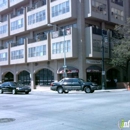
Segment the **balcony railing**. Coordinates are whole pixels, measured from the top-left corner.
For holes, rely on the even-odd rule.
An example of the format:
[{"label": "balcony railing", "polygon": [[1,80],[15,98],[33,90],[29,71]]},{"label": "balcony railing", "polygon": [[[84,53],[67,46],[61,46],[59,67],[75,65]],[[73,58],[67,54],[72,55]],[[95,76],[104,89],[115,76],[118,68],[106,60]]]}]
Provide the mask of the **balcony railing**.
[{"label": "balcony railing", "polygon": [[30,44],[35,42],[44,41],[42,40],[47,40],[47,35],[45,34],[43,35],[37,35],[36,38],[30,39],[28,39],[28,44]]},{"label": "balcony railing", "polygon": [[[70,35],[71,34],[71,29],[70,28],[65,29],[65,32],[64,32],[64,29],[61,30],[59,31],[52,32],[52,38],[57,38],[57,37],[64,36],[64,35]],[[65,33],[65,34],[64,34]]]},{"label": "balcony railing", "polygon": [[0,50],[7,49],[9,47],[4,46],[0,46]]},{"label": "balcony railing", "polygon": [[23,14],[23,9],[22,9],[18,12],[20,13],[12,14],[11,13],[11,18],[14,18]]},{"label": "balcony railing", "polygon": [[46,5],[46,0],[41,0],[43,1],[38,1],[38,2],[33,4],[32,7],[28,7],[27,10],[28,12],[40,7]]},{"label": "balcony railing", "polygon": [[121,6],[123,6],[123,0],[111,0],[111,2],[117,4]]},{"label": "balcony railing", "polygon": [[51,2],[58,1],[56,0],[51,0]]},{"label": "balcony railing", "polygon": [[21,42],[13,42],[15,43],[11,43],[11,47],[14,47],[24,45],[24,42],[20,43]]}]

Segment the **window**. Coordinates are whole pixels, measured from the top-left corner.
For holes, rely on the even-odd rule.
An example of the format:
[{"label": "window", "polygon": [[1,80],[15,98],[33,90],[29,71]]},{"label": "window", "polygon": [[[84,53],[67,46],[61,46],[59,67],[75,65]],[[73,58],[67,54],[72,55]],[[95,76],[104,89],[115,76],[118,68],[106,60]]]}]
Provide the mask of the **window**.
[{"label": "window", "polygon": [[23,18],[18,20],[17,21],[11,22],[11,31],[18,29],[23,27]]},{"label": "window", "polygon": [[96,52],[101,52],[101,40],[93,39],[93,51]]},{"label": "window", "polygon": [[3,7],[7,6],[7,0],[0,0],[0,8],[5,8]]},{"label": "window", "polygon": [[112,17],[115,17],[113,18],[118,19],[122,21],[124,20],[124,12],[121,10],[115,8],[111,8],[111,13]]},{"label": "window", "polygon": [[43,46],[40,46],[29,48],[28,53],[29,51],[28,56],[29,57],[33,57],[42,56],[46,55],[46,45],[41,45]]},{"label": "window", "polygon": [[66,40],[68,41],[65,41],[65,49],[64,48],[64,41],[55,43],[52,44],[52,54],[59,54],[64,52],[64,49],[66,53],[67,52],[71,52],[71,47],[70,43],[71,45],[70,40]]},{"label": "window", "polygon": [[11,52],[11,60],[22,59],[24,56],[23,51],[24,53],[23,49],[19,50],[16,50]]},{"label": "window", "polygon": [[0,61],[7,61],[7,52],[3,52],[5,53],[0,53]]},{"label": "window", "polygon": [[7,27],[9,26],[6,25],[2,25],[4,26],[0,26],[0,34],[8,33],[7,32]]},{"label": "window", "polygon": [[106,4],[93,0],[92,1],[92,11],[103,14],[104,15],[108,14],[107,13],[107,8]]},{"label": "window", "polygon": [[53,17],[61,15],[70,11],[69,2],[69,0],[67,1],[62,3],[54,6],[52,8],[52,13],[51,11],[52,17]]},{"label": "window", "polygon": [[28,25],[34,24],[38,22],[40,22],[46,19],[46,15],[45,10],[39,12],[35,14],[33,14],[28,16]]}]

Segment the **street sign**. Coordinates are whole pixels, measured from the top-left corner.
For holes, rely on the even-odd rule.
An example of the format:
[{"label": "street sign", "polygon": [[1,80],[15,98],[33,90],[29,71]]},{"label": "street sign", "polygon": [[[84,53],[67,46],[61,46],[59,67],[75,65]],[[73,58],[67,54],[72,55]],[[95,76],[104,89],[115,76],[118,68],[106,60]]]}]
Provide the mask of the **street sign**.
[{"label": "street sign", "polygon": [[106,35],[104,38],[104,42],[107,43],[108,41],[108,37]]},{"label": "street sign", "polygon": [[102,71],[102,75],[105,75],[105,71]]}]

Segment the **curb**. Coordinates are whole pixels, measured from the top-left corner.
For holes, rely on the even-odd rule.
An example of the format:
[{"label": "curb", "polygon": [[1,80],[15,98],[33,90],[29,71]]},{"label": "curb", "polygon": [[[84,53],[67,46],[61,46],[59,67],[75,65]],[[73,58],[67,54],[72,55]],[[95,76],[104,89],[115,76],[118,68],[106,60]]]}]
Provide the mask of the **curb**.
[{"label": "curb", "polygon": [[[96,93],[103,92],[117,92],[126,91],[130,91],[126,89],[107,89],[105,90],[95,90]],[[57,92],[55,91],[50,90],[50,87],[47,87],[43,88],[33,89],[32,92],[41,92],[39,91],[44,92]],[[74,92],[74,91],[73,90],[73,92]]]}]

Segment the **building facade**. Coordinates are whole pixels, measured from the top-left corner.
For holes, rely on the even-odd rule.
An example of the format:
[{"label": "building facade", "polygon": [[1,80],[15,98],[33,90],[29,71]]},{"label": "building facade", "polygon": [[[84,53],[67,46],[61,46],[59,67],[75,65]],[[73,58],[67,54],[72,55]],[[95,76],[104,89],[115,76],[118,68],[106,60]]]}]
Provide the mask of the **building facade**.
[{"label": "building facade", "polygon": [[[66,59],[67,71],[67,77],[78,77],[83,79],[87,81],[95,81],[101,84],[102,74],[102,39],[104,35],[106,39],[104,41],[104,52],[105,76],[107,87],[112,86],[111,80],[124,81],[126,76],[125,72],[120,68],[113,68],[112,66],[108,65],[106,61],[111,57],[111,51],[114,44],[111,39],[114,35],[112,31],[117,23],[123,25],[125,22],[127,17],[129,17],[129,6],[130,8],[129,0],[1,0],[0,3],[0,74],[1,72],[0,79],[1,82],[8,81],[18,81],[26,84],[30,84],[33,89],[37,88],[39,86],[44,86],[48,85],[55,80],[60,80],[63,76],[64,69],[63,68],[64,63],[64,59]],[[52,27],[48,26],[50,23]],[[109,38],[108,35],[108,29],[109,31]]]}]

